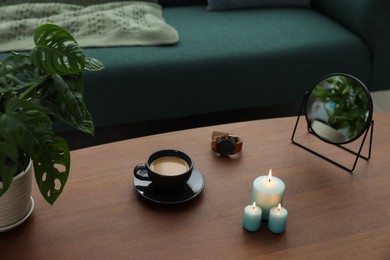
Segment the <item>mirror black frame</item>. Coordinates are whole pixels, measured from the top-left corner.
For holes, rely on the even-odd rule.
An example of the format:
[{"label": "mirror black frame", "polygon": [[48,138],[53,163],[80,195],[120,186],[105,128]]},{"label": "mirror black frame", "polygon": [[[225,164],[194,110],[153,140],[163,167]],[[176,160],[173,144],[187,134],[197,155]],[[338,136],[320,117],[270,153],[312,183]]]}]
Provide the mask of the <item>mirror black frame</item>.
[{"label": "mirror black frame", "polygon": [[[338,75],[350,77],[360,83],[364,88],[368,97],[368,103],[369,113],[367,117],[366,123],[362,129],[355,137],[350,139],[345,142],[337,143],[331,142],[325,138],[321,138],[310,126],[309,122],[307,118],[307,103],[310,97],[311,92],[306,91],[298,113],[297,119],[295,125],[291,139],[292,143],[334,164],[339,167],[352,173],[356,166],[358,159],[362,158],[369,161],[371,154],[372,140],[373,136],[374,120],[372,119],[373,113],[373,104],[371,96],[367,88],[361,81],[354,77],[348,74],[342,73],[334,73],[325,76],[320,79],[312,89],[313,90],[320,82],[329,77]],[[348,168],[345,166],[325,156],[302,144],[295,141],[294,139],[300,119],[303,111],[305,114],[307,125],[308,134],[312,134],[321,140],[331,145],[333,145],[357,156],[356,157],[354,162],[352,168]],[[355,141],[362,136],[362,141],[357,152],[342,145]],[[364,156],[361,154],[363,146],[366,140],[367,134],[371,128],[369,142],[368,155]]]}]

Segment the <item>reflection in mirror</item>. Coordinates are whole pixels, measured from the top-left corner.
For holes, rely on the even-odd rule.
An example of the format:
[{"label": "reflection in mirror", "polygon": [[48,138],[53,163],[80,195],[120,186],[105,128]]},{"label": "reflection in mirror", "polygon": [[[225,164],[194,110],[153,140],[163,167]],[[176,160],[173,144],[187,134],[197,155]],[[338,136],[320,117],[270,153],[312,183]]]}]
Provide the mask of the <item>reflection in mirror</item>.
[{"label": "reflection in mirror", "polygon": [[308,123],[309,129],[321,139],[327,142],[337,144],[348,143],[358,138],[366,130],[370,123],[372,118],[372,102],[370,94],[364,84],[357,79],[349,75],[343,74],[333,74],[322,79],[312,90],[309,95],[306,105],[306,118]]}]

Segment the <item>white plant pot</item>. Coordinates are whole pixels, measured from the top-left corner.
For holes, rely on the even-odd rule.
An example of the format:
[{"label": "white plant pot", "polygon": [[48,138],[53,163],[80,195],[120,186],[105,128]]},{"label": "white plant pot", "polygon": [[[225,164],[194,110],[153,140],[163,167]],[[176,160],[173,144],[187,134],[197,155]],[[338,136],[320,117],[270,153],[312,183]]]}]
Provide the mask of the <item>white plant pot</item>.
[{"label": "white plant pot", "polygon": [[[0,232],[5,231],[12,229],[21,224],[30,216],[33,210],[34,206],[34,202],[31,196],[32,180],[32,163],[31,159],[26,169],[26,170],[14,177],[11,185],[2,197],[0,197]],[[1,181],[0,185],[2,185]]]}]

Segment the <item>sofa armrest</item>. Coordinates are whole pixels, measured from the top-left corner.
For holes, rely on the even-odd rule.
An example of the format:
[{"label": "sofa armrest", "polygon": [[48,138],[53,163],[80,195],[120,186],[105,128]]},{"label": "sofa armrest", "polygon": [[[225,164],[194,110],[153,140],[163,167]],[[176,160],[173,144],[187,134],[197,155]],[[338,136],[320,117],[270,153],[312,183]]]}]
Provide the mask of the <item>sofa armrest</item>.
[{"label": "sofa armrest", "polygon": [[372,65],[370,81],[368,85],[370,90],[381,90],[390,88],[390,82],[388,78],[390,71],[390,0],[345,0],[341,1],[337,0],[312,0],[312,8],[326,15],[350,30],[360,36],[367,44],[372,54],[371,65]]}]

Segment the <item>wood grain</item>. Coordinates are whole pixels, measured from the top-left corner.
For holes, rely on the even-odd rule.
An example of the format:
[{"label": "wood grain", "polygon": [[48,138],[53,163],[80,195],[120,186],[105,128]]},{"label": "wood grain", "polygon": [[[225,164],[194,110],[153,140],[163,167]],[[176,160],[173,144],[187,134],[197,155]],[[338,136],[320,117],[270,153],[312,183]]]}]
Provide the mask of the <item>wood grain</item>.
[{"label": "wood grain", "polygon": [[[245,259],[278,259],[282,258],[311,259],[349,258],[356,259],[390,259],[390,140],[390,113],[376,113],[372,157],[369,161],[359,160],[354,173],[349,173],[292,144],[290,140],[296,117],[252,121],[194,129],[134,139],[73,151],[71,175],[63,194],[52,208],[45,203],[34,185],[33,194],[36,204],[33,214],[24,224],[13,230],[0,234],[0,245],[1,259]],[[135,192],[133,186],[133,167],[142,162],[154,151],[166,148],[179,149],[189,154],[206,179],[205,189],[199,197],[185,204],[170,206],[159,205],[146,201]],[[270,169],[287,184],[284,205],[289,213],[286,233],[276,235],[267,230],[267,222],[263,222],[259,232],[246,232],[242,227],[243,209],[250,201],[252,181],[258,176],[267,174]],[[213,130],[230,132],[240,136],[244,141],[242,153],[235,158],[221,158],[214,154],[210,147],[211,135]],[[302,122],[302,128],[298,129],[298,138],[310,145],[346,163],[352,162],[348,154],[318,141],[308,135]]]}]

